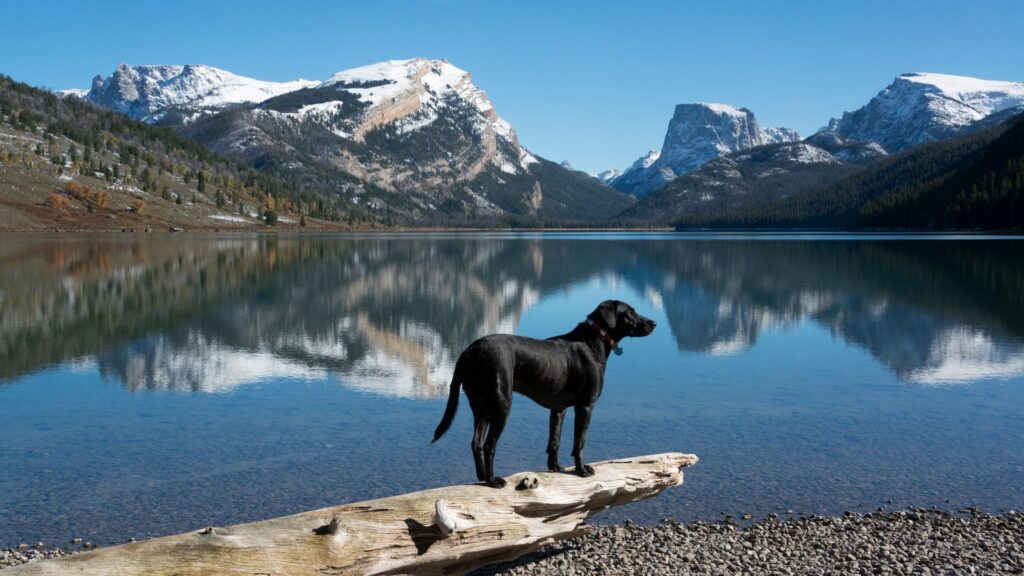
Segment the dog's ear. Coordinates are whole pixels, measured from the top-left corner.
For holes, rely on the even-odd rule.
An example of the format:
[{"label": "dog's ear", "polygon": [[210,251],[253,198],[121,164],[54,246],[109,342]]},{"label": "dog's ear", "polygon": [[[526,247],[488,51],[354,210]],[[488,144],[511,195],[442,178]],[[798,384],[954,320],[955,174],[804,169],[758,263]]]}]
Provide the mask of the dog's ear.
[{"label": "dog's ear", "polygon": [[619,308],[622,303],[614,300],[606,300],[599,305],[588,317],[603,324],[609,330],[614,330],[617,325],[617,321],[619,314]]}]

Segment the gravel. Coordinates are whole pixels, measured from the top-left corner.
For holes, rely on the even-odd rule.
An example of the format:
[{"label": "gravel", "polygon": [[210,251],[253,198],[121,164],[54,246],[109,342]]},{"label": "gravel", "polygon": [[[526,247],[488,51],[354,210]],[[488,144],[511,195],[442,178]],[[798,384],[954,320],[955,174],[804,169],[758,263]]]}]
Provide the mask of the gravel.
[{"label": "gravel", "polygon": [[0,549],[0,569],[11,566],[42,560],[56,558],[75,553],[74,551],[60,549],[58,548],[47,548],[40,543],[33,546],[24,545],[14,548]]},{"label": "gravel", "polygon": [[[472,573],[476,576],[494,575],[679,574],[731,575],[736,574],[891,574],[952,575],[969,574],[1024,574],[1024,514],[1014,511],[994,516],[971,508],[952,513],[921,508],[895,512],[847,513],[840,517],[812,516],[780,520],[776,514],[752,523],[728,517],[717,523],[697,522],[686,525],[670,520],[658,525],[637,525],[627,521],[622,526],[596,526],[580,538],[555,544],[512,562],[491,566]],[[76,542],[69,550],[44,547],[41,543],[0,550],[0,568],[75,553],[92,544]]]},{"label": "gravel", "polygon": [[660,525],[642,526],[627,522],[621,526],[598,526],[580,538],[555,544],[518,560],[477,570],[473,575],[692,574],[730,575],[735,574],[921,574],[925,575],[968,574],[1024,574],[1024,515],[1013,511],[993,516],[971,508],[954,513],[920,509],[865,514],[847,513],[840,517],[810,517],[781,520],[775,515],[750,524],[729,518],[717,523],[696,522],[686,525],[669,520]]}]

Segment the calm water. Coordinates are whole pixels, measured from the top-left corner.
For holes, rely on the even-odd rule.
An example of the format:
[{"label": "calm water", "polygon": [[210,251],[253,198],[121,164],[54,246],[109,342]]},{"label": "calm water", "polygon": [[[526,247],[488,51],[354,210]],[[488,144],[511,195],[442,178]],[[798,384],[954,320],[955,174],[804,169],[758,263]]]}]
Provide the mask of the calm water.
[{"label": "calm water", "polygon": [[[604,298],[622,298],[659,323],[652,337],[624,342],[625,355],[612,358],[588,439],[589,460],[677,450],[701,455],[683,486],[647,502],[609,512],[604,520],[716,519],[722,514],[831,513],[886,505],[980,506],[993,510],[1024,507],[1024,240],[968,239],[631,235],[287,237],[189,236],[0,239],[0,546],[40,540],[57,545],[74,536],[102,543],[250,520],[474,479],[469,446],[471,416],[465,401],[448,436],[430,445],[457,353],[478,336],[499,331],[539,337],[565,332]],[[499,473],[544,468],[547,412],[518,396],[496,458]]]}]

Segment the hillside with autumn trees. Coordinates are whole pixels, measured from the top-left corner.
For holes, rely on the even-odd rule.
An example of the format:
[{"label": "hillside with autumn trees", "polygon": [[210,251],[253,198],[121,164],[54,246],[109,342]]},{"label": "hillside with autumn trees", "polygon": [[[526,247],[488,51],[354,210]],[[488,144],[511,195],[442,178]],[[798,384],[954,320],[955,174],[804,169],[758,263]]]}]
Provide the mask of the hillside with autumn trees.
[{"label": "hillside with autumn trees", "polygon": [[61,97],[0,75],[0,230],[107,230],[216,229],[282,227],[365,227],[386,224],[338,194],[305,186],[247,168],[211,152],[196,142],[164,128],[141,123],[73,97]]}]

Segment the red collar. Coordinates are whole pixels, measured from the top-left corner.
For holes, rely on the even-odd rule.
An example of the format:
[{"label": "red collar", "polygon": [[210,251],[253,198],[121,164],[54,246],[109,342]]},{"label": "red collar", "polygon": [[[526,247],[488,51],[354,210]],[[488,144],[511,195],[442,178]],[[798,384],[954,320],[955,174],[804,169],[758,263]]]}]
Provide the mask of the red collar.
[{"label": "red collar", "polygon": [[606,342],[609,346],[613,349],[617,348],[616,342],[607,331],[602,328],[596,321],[588,317],[585,322],[594,329]]}]

